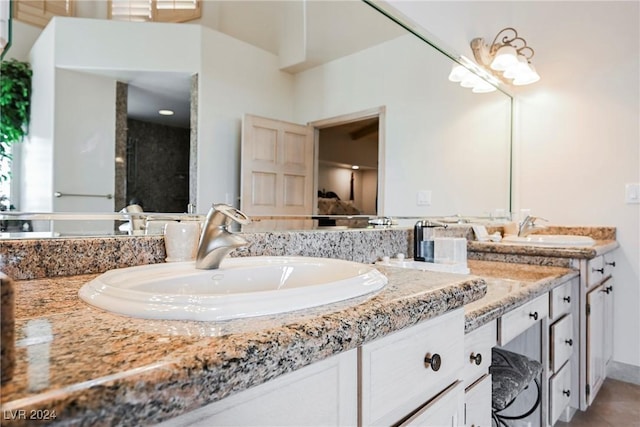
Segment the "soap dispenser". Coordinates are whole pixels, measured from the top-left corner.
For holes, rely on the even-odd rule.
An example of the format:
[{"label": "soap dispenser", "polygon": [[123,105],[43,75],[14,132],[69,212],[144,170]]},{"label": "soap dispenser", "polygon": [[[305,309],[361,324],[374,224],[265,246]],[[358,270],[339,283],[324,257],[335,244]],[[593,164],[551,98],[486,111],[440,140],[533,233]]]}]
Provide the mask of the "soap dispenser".
[{"label": "soap dispenser", "polygon": [[414,227],[414,261],[434,262],[434,229],[438,227],[447,228],[448,225],[429,220],[418,220]]}]

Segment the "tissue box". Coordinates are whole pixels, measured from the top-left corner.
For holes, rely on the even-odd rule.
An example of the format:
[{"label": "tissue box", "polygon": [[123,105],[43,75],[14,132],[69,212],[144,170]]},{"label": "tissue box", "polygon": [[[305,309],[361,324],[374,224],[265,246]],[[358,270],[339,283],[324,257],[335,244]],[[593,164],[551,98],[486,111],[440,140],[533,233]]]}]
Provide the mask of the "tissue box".
[{"label": "tissue box", "polygon": [[467,240],[463,238],[439,237],[434,239],[434,261],[437,263],[447,263],[467,265]]}]

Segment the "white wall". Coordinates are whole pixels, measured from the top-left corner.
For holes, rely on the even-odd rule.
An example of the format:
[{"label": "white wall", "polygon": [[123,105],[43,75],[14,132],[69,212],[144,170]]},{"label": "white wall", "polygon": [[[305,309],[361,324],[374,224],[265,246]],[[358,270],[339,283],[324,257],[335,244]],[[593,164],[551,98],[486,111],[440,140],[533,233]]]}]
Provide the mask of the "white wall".
[{"label": "white wall", "polygon": [[[54,145],[60,149],[55,158],[55,169],[92,171],[91,187],[78,193],[104,194],[114,192],[115,80],[126,81],[129,70],[161,72],[199,73],[197,209],[204,214],[213,202],[225,202],[237,205],[239,196],[240,135],[242,116],[247,113],[292,120],[292,76],[278,70],[278,58],[274,55],[213,30],[196,25],[149,23],[141,25],[135,23],[67,18],[55,18],[35,44],[31,57],[34,64],[34,110],[32,115],[34,123],[47,123],[47,141],[51,150]],[[56,211],[113,211],[113,206],[96,205],[94,199],[76,199],[74,203],[57,203]],[[71,157],[72,153],[85,154],[98,149],[101,153],[98,167]],[[54,188],[51,183],[36,196],[38,200],[51,202],[53,191],[73,192],[67,186]],[[32,163],[35,154],[26,151],[25,164]],[[55,84],[44,80],[56,74]],[[35,210],[52,211],[53,205]],[[46,159],[50,163],[53,155],[50,149]],[[90,184],[86,180],[71,187]],[[109,74],[109,78],[88,73]],[[78,205],[83,200],[91,203]]]},{"label": "white wall", "polygon": [[55,75],[54,67],[55,59],[54,54],[55,48],[55,23],[42,32],[43,36],[40,42],[33,46],[32,52],[31,65],[33,71],[32,88],[39,87],[38,91],[32,91],[31,102],[31,117],[28,137],[20,145],[21,153],[20,157],[21,165],[20,169],[21,174],[19,194],[21,198],[19,204],[21,210],[28,212],[48,212],[53,211],[53,159],[54,137]]},{"label": "white wall", "polygon": [[201,58],[202,64],[199,80],[198,141],[198,158],[197,208],[199,212],[206,213],[212,203],[228,203],[239,207],[240,183],[240,149],[242,117],[246,113],[288,121],[292,121],[293,111],[292,97],[293,83],[292,76],[279,70],[277,56],[208,28],[203,28]]},{"label": "white wall", "polygon": [[[379,214],[401,216],[449,215],[459,213],[470,215],[488,215],[494,209],[508,207],[509,179],[508,173],[509,153],[509,98],[500,93],[476,94],[446,80],[451,68],[450,60],[437,52],[424,48],[424,43],[412,35],[407,35],[312,69],[296,75],[296,122],[306,122],[383,106],[387,107],[384,128],[384,183],[379,202]],[[416,193],[421,190],[432,190],[432,206],[417,206]]]},{"label": "white wall", "polygon": [[[351,169],[321,164],[318,171],[318,189],[321,190],[334,192],[339,196],[341,200],[349,200],[350,190]],[[354,203],[359,209],[362,201],[357,199],[359,199],[362,193],[361,183],[354,186]]]},{"label": "white wall", "polygon": [[624,187],[626,183],[640,182],[640,87],[639,83],[640,21],[640,3],[629,1],[571,2],[392,2],[395,6],[461,54],[472,56],[468,44],[473,37],[483,37],[490,42],[498,31],[507,26],[514,26],[536,51],[533,62],[542,78],[538,83],[514,90],[517,102],[515,150],[515,209],[527,208],[557,224],[610,225],[617,227],[620,248],[617,252],[614,322],[614,360],[640,367],[640,216],[639,205],[624,204]]},{"label": "white wall", "polygon": [[[54,167],[53,178],[54,191],[65,193],[106,195],[114,193],[115,171],[115,113],[116,83],[111,78],[58,68],[55,72],[55,89],[56,93],[54,110],[55,120],[53,160]],[[53,212],[114,212],[114,200],[105,198],[63,197],[53,199]],[[107,232],[112,225],[106,222]]]}]

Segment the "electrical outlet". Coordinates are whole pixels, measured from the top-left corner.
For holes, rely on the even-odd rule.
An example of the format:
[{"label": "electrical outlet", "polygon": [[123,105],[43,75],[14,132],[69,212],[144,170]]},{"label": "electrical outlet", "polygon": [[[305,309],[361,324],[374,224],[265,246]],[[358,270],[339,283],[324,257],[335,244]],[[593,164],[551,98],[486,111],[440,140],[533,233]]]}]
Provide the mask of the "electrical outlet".
[{"label": "electrical outlet", "polygon": [[625,202],[628,204],[640,204],[640,183],[629,183],[625,185]]},{"label": "electrical outlet", "polygon": [[421,190],[417,192],[417,196],[416,200],[417,206],[431,206],[432,193],[431,190]]}]

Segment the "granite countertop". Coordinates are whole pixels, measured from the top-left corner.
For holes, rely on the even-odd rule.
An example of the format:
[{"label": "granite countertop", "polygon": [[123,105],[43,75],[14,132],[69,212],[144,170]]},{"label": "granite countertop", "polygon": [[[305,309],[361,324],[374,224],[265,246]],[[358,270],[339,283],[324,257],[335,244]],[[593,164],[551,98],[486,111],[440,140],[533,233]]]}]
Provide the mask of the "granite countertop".
[{"label": "granite countertop", "polygon": [[[153,424],[184,413],[320,360],[465,305],[465,332],[471,331],[578,275],[568,264],[550,266],[544,261],[553,257],[589,259],[618,247],[617,241],[599,238],[596,246],[583,248],[551,248],[470,242],[468,250],[506,255],[512,262],[537,257],[534,263],[521,264],[469,259],[470,276],[376,266],[388,277],[389,285],[375,295],[352,304],[341,303],[283,315],[225,322],[164,321],[136,319],[108,313],[86,305],[77,295],[79,288],[98,274],[23,279],[16,282],[16,366],[13,379],[1,386],[2,425],[11,426],[60,423],[67,425],[128,425]],[[20,273],[20,259],[29,260],[29,266],[38,258],[21,257],[14,247],[0,261]],[[281,238],[291,247],[307,247],[305,239],[316,241],[316,234]],[[362,239],[387,242],[390,237],[387,231],[378,234],[362,233]],[[107,245],[100,239],[96,242],[75,242],[73,248],[96,245]],[[393,240],[398,248],[406,244],[407,236],[402,235]],[[342,233],[333,233],[328,238],[344,243]],[[120,260],[122,251],[109,249],[108,253]],[[57,257],[67,266],[74,257]],[[47,420],[42,415],[55,413],[56,418]],[[395,246],[384,249],[386,253],[395,253]],[[36,245],[35,252],[45,250]],[[38,419],[28,417],[36,413]]]},{"label": "granite countertop", "polygon": [[471,260],[468,263],[472,274],[482,277],[487,282],[487,292],[485,296],[465,306],[465,334],[477,328],[528,302],[573,278],[579,276],[579,271],[567,268],[558,267]]},{"label": "granite countertop", "polygon": [[[166,321],[135,319],[105,312],[85,304],[77,295],[78,289],[96,274],[20,281],[16,282],[16,364],[13,379],[2,385],[3,426],[36,425],[61,422],[67,425],[138,425],[153,424],[181,414],[346,350],[483,298],[488,288],[480,277],[393,268],[378,266],[390,281],[383,290],[355,305],[342,303],[283,315],[225,322]],[[45,420],[44,414],[55,414],[56,418]]]},{"label": "granite countertop", "polygon": [[489,242],[469,241],[467,245],[468,251],[510,255],[511,256],[530,256],[579,259],[591,259],[603,254],[611,251],[619,247],[619,243],[615,240],[596,240],[594,246],[539,246],[520,244],[513,244],[498,242]]}]

